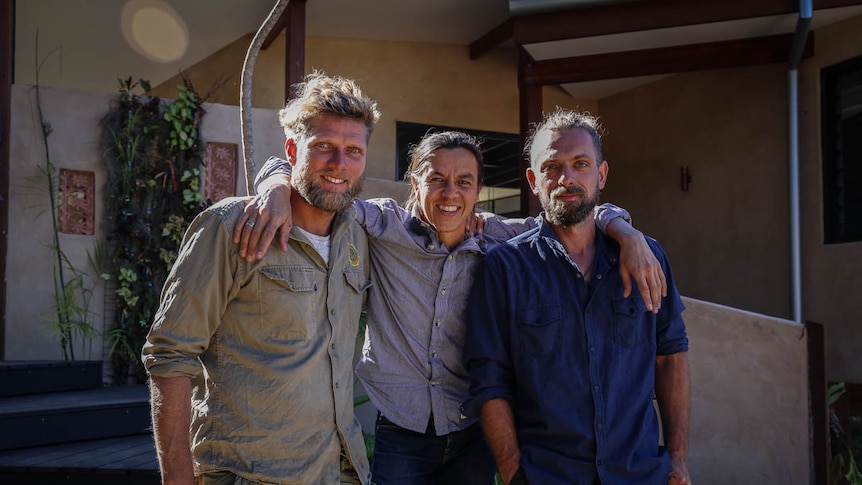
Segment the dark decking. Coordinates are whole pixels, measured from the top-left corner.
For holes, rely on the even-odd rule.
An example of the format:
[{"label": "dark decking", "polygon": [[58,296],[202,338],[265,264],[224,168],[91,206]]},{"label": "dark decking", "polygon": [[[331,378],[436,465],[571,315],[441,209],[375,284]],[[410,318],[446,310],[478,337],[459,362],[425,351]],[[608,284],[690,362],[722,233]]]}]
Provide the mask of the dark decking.
[{"label": "dark decking", "polygon": [[148,389],[145,385],[102,387],[98,363],[56,363],[10,362],[0,362],[0,483],[23,483],[81,485],[123,484],[128,485],[160,485],[160,476],[150,428]]}]

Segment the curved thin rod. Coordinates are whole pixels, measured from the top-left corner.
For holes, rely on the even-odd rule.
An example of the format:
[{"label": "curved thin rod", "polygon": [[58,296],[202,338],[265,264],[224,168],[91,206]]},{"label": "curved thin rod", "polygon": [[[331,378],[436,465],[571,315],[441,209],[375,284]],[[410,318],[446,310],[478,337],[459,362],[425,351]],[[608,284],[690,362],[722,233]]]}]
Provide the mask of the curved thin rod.
[{"label": "curved thin rod", "polygon": [[249,195],[254,194],[253,178],[256,171],[255,167],[252,131],[252,82],[255,63],[264,41],[278,21],[290,0],[278,0],[264,22],[256,33],[248,50],[244,61],[240,86],[240,96],[241,138],[244,161],[244,172],[247,190]]}]

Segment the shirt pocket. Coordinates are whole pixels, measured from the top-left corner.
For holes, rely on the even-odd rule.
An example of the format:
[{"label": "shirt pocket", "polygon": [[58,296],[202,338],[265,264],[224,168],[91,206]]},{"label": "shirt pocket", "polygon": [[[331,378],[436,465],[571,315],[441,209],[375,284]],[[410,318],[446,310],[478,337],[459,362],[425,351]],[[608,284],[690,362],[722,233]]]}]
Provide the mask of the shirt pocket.
[{"label": "shirt pocket", "polygon": [[349,269],[345,269],[344,272],[345,279],[349,287],[350,287],[357,293],[361,293],[368,289],[371,285],[371,282],[367,280],[363,271]]},{"label": "shirt pocket", "polygon": [[651,318],[652,314],[648,312],[641,296],[634,293],[626,298],[613,298],[613,317],[614,339],[619,344],[630,348],[640,344],[651,343],[654,336],[654,332]]},{"label": "shirt pocket", "polygon": [[312,324],[315,320],[312,307],[318,303],[314,294],[319,290],[315,270],[312,266],[272,266],[260,268],[260,300],[262,330],[269,339],[277,341],[307,341],[313,333]]},{"label": "shirt pocket", "polygon": [[516,308],[516,320],[519,334],[515,336],[519,341],[520,350],[528,355],[548,355],[559,351],[560,345],[561,311],[560,305],[540,305]]}]

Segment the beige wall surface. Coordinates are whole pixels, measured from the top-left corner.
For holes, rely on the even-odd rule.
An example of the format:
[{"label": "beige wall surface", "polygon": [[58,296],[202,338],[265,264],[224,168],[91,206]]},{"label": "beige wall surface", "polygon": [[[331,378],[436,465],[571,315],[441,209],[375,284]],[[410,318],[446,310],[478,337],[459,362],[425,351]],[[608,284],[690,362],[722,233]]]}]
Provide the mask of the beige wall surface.
[{"label": "beige wall surface", "polygon": [[[789,250],[787,168],[786,73],[781,65],[680,74],[601,100],[598,108],[607,131],[604,154],[610,165],[609,179],[602,199],[623,206],[633,214],[635,225],[662,243],[673,266],[676,284],[682,294],[779,317],[790,317]],[[688,166],[692,180],[688,193],[680,189],[680,168]]]},{"label": "beige wall surface", "polygon": [[[11,165],[9,238],[7,259],[6,358],[12,360],[62,359],[62,353],[58,337],[47,332],[52,307],[53,287],[53,261],[49,247],[51,243],[51,220],[45,179],[39,176],[39,167],[45,167],[45,155],[38,122],[33,86],[13,85],[10,153]],[[99,122],[109,109],[114,95],[42,87],[41,96],[44,116],[54,129],[48,141],[52,160],[56,167],[91,171],[95,173],[96,190],[95,217],[97,234],[90,236],[60,234],[60,245],[75,267],[94,276],[87,259],[87,251],[92,252],[97,241],[103,237],[103,196],[106,174],[99,145],[102,132]],[[240,144],[239,107],[205,103],[205,114],[201,126],[202,140]],[[253,109],[254,146],[257,154],[283,153],[284,133],[278,124],[275,110]],[[368,179],[364,196],[403,196],[405,185],[391,181]],[[95,279],[92,283],[96,293],[90,306],[96,328],[103,334],[111,322],[105,322],[104,287]],[[102,336],[93,342],[91,359],[102,359]],[[237,194],[245,195],[245,183],[241,168],[237,180]],[[263,164],[266,156],[256,155],[258,169]],[[80,359],[83,355],[79,349],[75,355]]]},{"label": "beige wall surface", "polygon": [[[599,113],[606,128],[605,157],[610,163],[609,181],[602,199],[624,206],[634,215],[635,225],[661,242],[673,265],[676,283],[682,294],[787,319],[791,313],[788,150],[788,72],[782,63],[763,66],[679,74],[599,101]],[[821,143],[820,69],[862,54],[862,15],[815,31],[815,55],[802,63],[799,79],[800,192],[802,273],[802,318],[826,325],[828,379],[862,382],[862,360],[855,357],[862,353],[862,274],[858,270],[862,255],[862,243],[823,245],[823,189]],[[688,193],[680,189],[680,168],[688,166],[692,180]]]},{"label": "beige wall surface", "polygon": [[704,485],[747,484],[764,484],[801,485],[809,483],[809,439],[806,341],[801,324],[683,297],[687,309],[684,313],[690,344],[689,352],[691,391],[690,446],[688,461],[693,483]]},{"label": "beige wall surface", "polygon": [[862,382],[862,314],[862,242],[824,245],[822,156],[821,145],[821,108],[820,69],[862,55],[862,15],[815,31],[816,55],[802,63],[800,71],[800,159],[802,263],[803,318],[821,323],[825,326],[827,345],[827,372],[830,379]]},{"label": "beige wall surface", "polygon": [[[393,180],[400,179],[403,174],[396,174],[396,121],[518,134],[519,130],[517,59],[515,52],[509,49],[497,49],[474,61],[470,61],[467,46],[315,37],[308,37],[306,41],[306,72],[320,70],[332,75],[339,75],[355,79],[369,96],[376,100],[382,116],[370,143],[367,173],[369,177]],[[251,36],[245,36],[184,72],[202,95],[223,81],[228,81],[212,93],[211,101],[228,104],[238,104],[241,67]],[[261,52],[255,64],[252,98],[254,106],[277,109],[284,105],[284,36],[277,39],[268,50]],[[547,111],[558,105],[595,111],[598,105],[595,101],[574,99],[559,87],[546,87],[543,91],[544,107]],[[162,96],[176,96],[175,86],[182,82],[178,76],[154,88],[152,93]]]}]

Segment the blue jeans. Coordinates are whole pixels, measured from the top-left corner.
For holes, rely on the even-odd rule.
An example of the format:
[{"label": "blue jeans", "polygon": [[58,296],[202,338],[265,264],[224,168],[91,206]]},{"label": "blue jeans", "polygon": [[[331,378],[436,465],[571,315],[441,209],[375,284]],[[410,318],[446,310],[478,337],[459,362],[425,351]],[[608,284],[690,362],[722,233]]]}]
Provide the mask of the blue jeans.
[{"label": "blue jeans", "polygon": [[474,424],[463,430],[440,436],[435,435],[432,418],[425,433],[418,433],[399,427],[378,413],[375,434],[374,457],[372,463],[372,485],[493,485],[496,466],[478,423]]}]

